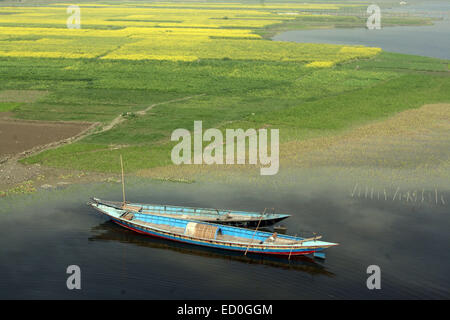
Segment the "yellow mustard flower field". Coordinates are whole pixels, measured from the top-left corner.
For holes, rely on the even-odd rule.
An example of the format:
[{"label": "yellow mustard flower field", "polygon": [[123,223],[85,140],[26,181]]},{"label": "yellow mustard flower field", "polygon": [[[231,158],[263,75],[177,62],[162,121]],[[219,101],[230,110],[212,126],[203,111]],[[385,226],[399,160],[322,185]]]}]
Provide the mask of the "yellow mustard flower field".
[{"label": "yellow mustard flower field", "polygon": [[64,3],[41,6],[0,7],[0,57],[95,58],[104,59],[194,61],[201,59],[218,59],[280,61],[295,61],[307,63],[312,67],[329,67],[338,63],[360,58],[372,57],[382,51],[377,48],[355,47],[331,45],[299,44],[266,40],[256,33],[255,29],[285,22],[307,14],[301,10],[314,9],[328,11],[336,10],[345,5],[315,4],[270,4],[265,5],[228,3],[165,3],[144,4],[134,7],[130,4],[105,5],[84,3],[79,5],[80,11],[80,28],[69,29],[66,24],[71,14],[67,12],[68,6],[75,4]]}]

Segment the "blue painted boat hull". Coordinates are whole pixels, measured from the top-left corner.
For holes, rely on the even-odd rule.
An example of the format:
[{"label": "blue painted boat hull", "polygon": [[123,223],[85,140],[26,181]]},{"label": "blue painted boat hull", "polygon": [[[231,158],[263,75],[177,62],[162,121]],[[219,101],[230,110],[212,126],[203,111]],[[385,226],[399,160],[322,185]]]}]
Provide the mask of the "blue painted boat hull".
[{"label": "blue painted boat hull", "polygon": [[149,236],[126,229],[108,219],[108,221],[104,221],[93,227],[94,233],[89,239],[91,241],[116,241],[145,248],[159,250],[167,250],[178,254],[217,259],[221,259],[225,261],[234,261],[247,264],[255,264],[285,269],[287,268],[305,272],[312,275],[323,275],[332,277],[335,274],[326,269],[325,265],[316,261],[312,255],[299,255],[293,256],[288,259],[284,256],[276,255],[265,255],[249,253],[245,255],[238,251],[223,250],[210,247],[198,246],[185,243],[168,240],[161,238]]},{"label": "blue painted boat hull", "polygon": [[[217,248],[227,250],[240,251],[245,252],[247,246],[220,245],[216,244],[209,244],[202,241],[189,240],[185,239],[180,239],[176,237],[146,230],[139,228],[115,219],[112,219],[112,221],[123,227],[139,233],[168,240],[176,241],[189,244]],[[270,250],[256,249],[252,248],[247,251],[249,252],[259,254],[290,255],[304,255],[313,254],[323,249],[310,250],[312,249],[293,250],[289,249],[282,250],[276,249]]]},{"label": "blue painted boat hull", "polygon": [[[185,219],[189,219],[201,221],[241,227],[258,227],[268,227],[277,223],[291,216],[287,214],[272,213],[262,214],[258,212],[250,212],[242,211],[205,208],[201,208],[185,207],[169,205],[161,205],[137,203],[127,203],[126,205],[128,210],[157,215],[161,215],[177,217],[183,216]],[[96,198],[92,198],[93,202],[109,206],[118,209],[123,209],[123,203],[103,200]],[[227,214],[231,214],[234,218],[230,219],[226,218]]]}]

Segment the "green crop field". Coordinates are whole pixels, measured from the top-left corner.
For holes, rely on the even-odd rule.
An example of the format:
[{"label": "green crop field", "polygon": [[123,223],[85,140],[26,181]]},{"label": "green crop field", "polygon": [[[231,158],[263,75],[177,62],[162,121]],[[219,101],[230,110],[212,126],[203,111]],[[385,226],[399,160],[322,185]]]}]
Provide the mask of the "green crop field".
[{"label": "green crop field", "polygon": [[[171,164],[170,153],[174,143],[170,141],[171,133],[178,128],[193,129],[194,120],[202,120],[204,128],[279,128],[281,143],[335,133],[375,120],[386,118],[406,109],[418,108],[426,103],[450,102],[449,61],[384,52],[373,48],[331,45],[285,43],[268,40],[266,36],[282,30],[355,24],[362,22],[360,18],[333,16],[314,16],[309,12],[293,18],[277,14],[289,8],[289,3],[262,6],[258,4],[234,4],[237,8],[215,4],[173,4],[164,6],[153,3],[144,10],[134,9],[130,3],[121,7],[117,3],[105,9],[81,5],[82,14],[86,10],[85,26],[79,31],[65,29],[66,7],[52,4],[35,7],[0,7],[0,12],[11,13],[0,15],[0,25],[7,29],[0,33],[0,90],[41,90],[47,93],[29,102],[14,103],[3,97],[0,101],[0,112],[9,111],[17,119],[100,122],[104,127],[121,115],[123,121],[108,130],[96,132],[75,143],[40,153],[21,160],[25,164],[40,164],[53,167],[104,172],[119,172],[118,154],[126,154],[128,172]],[[342,10],[342,5],[313,4],[309,10]],[[427,23],[422,20],[391,20],[391,24],[410,24]],[[203,13],[197,16],[175,9],[186,6]],[[293,7],[300,12],[309,8]],[[151,107],[145,114],[138,112]]]}]

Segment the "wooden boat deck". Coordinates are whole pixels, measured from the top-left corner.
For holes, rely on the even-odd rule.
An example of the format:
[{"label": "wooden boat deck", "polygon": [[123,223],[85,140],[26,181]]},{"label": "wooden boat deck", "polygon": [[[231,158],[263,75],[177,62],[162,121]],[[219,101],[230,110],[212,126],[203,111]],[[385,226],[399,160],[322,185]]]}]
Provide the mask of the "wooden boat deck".
[{"label": "wooden boat deck", "polygon": [[[260,240],[234,236],[218,233],[216,238],[210,240],[217,240],[222,241],[239,243],[250,244],[256,245],[261,244]],[[137,220],[133,220],[133,221],[143,225],[164,230],[169,232],[183,235],[185,232],[185,228],[179,227],[163,224],[156,224],[136,219]],[[287,239],[283,239],[278,237],[273,241],[266,241],[262,244],[277,245],[283,245],[302,244],[298,241],[292,241]]]},{"label": "wooden boat deck", "polygon": [[179,219],[191,219],[211,222],[224,221],[228,222],[237,221],[253,221],[256,219],[250,216],[236,215],[232,214],[228,215],[217,215],[217,217],[212,217],[204,215],[200,215],[174,214],[167,214],[149,211],[144,210],[140,213],[147,214],[154,214],[159,216],[176,218]]},{"label": "wooden boat deck", "polygon": [[223,222],[242,221],[250,221],[259,220],[260,217],[232,213],[222,214],[217,214],[216,216],[209,214],[203,214],[199,213],[191,214],[187,214],[183,212],[177,213],[166,213],[159,211],[154,211],[150,209],[146,209],[139,206],[125,205],[123,208],[127,210],[135,211],[144,214],[152,214],[160,216],[176,218],[181,219],[191,219],[204,221],[215,222],[219,221]]},{"label": "wooden boat deck", "polygon": [[184,232],[184,228],[180,227],[170,226],[172,225],[161,224],[157,224],[141,221],[143,220],[136,220],[138,219],[132,221],[140,224],[148,226],[154,228],[156,228],[170,232],[181,234],[185,233]]}]

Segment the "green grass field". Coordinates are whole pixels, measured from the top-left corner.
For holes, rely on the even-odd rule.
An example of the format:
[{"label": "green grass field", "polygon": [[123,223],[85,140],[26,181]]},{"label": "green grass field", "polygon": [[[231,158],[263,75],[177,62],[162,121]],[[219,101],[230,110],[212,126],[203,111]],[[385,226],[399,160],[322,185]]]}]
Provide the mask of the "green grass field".
[{"label": "green grass field", "polygon": [[20,104],[16,103],[6,102],[0,102],[0,112],[5,112],[12,111],[17,108]]},{"label": "green grass field", "polygon": [[[3,81],[4,87],[13,88],[46,89],[53,92],[37,102],[18,105],[13,111],[19,118],[46,120],[61,120],[110,121],[120,113],[140,110],[153,103],[202,94],[189,100],[156,106],[145,116],[131,116],[124,122],[106,132],[92,135],[78,142],[25,159],[25,163],[39,163],[51,166],[105,172],[116,172],[119,168],[117,161],[119,153],[127,156],[127,171],[132,171],[170,164],[170,152],[174,143],[170,142],[171,132],[178,128],[193,129],[193,120],[202,120],[204,127],[233,128],[259,128],[264,127],[279,128],[282,142],[337,132],[374,120],[385,118],[403,110],[419,107],[425,103],[450,102],[450,80],[446,61],[388,53],[383,53],[371,60],[354,62],[324,70],[312,70],[297,63],[277,63],[237,61],[171,62],[134,62],[124,61],[109,63],[88,60],[77,62],[78,68],[65,76],[65,67],[73,62],[65,60],[49,60],[48,65],[41,59],[43,73],[34,73],[31,79],[28,73],[27,63],[35,65],[33,59],[9,59],[0,61],[0,65],[20,65],[8,81]],[[121,149],[113,149],[111,145],[120,145]]]}]

